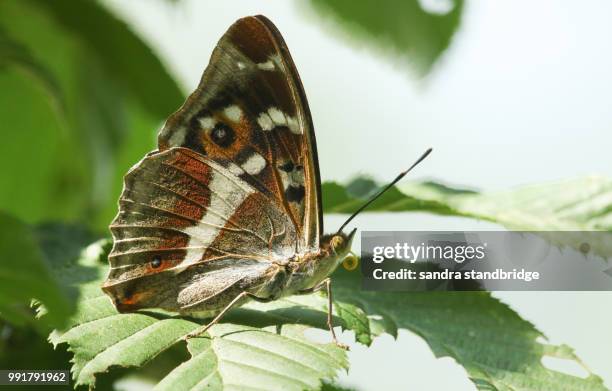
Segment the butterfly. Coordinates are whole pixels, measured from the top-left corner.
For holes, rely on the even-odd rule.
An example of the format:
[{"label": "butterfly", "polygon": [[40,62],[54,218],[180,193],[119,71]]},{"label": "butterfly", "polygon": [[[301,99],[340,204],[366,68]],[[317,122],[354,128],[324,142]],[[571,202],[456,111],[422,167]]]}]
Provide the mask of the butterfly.
[{"label": "butterfly", "polygon": [[146,308],[157,308],[199,317],[215,317],[207,324],[186,337],[200,336],[230,309],[251,300],[266,302],[288,295],[309,293],[326,288],[328,299],[328,323],[334,342],[338,343],[332,324],[332,300],[330,275],[349,254],[356,229],[347,234],[341,230],[365,205],[358,211],[334,234],[323,236],[323,223],[321,185],[313,124],[301,81],[284,40],[274,24],[264,16],[241,18],[232,25],[219,41],[197,88],[178,111],[169,117],[158,135],[158,149],[148,154],[125,175],[118,213],[110,226],[114,244],[109,255],[110,272],[102,287],[119,312],[130,312]]}]

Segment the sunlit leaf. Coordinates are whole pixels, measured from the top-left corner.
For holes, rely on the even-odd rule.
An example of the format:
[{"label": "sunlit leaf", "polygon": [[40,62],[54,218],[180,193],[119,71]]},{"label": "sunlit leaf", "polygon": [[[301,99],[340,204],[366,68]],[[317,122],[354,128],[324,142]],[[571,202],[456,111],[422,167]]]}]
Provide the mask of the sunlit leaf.
[{"label": "sunlit leaf", "polygon": [[[213,389],[250,386],[262,389],[318,389],[322,380],[333,378],[340,369],[348,367],[345,352],[332,343],[323,344],[312,342],[303,336],[306,325],[326,329],[326,299],[319,294],[285,298],[269,304],[254,303],[232,311],[221,324],[213,326],[205,337],[189,340],[188,347],[192,357],[168,373],[157,388],[174,390],[189,389],[196,385]],[[181,338],[206,321],[180,317],[158,311],[146,311],[128,314],[117,313],[109,298],[102,293],[100,286],[107,273],[107,266],[103,262],[108,252],[108,241],[99,241],[87,247],[76,262],[66,262],[56,275],[66,286],[78,291],[78,308],[65,331],[55,331],[50,338],[55,345],[67,342],[69,351],[74,353],[72,372],[76,384],[93,385],[97,375],[105,372],[114,366],[139,368],[176,344],[183,344]],[[336,324],[343,324],[348,327],[358,323],[357,334],[369,333],[368,322],[363,311],[344,304],[342,312],[351,321],[345,322],[343,317],[336,317]]]},{"label": "sunlit leaf", "polygon": [[[542,231],[543,236],[558,245],[567,245],[579,250],[582,243],[588,242],[593,253],[607,258],[612,256],[612,241],[609,236],[591,236],[588,231],[612,231],[612,181],[602,177],[588,177],[577,179],[523,187],[499,192],[479,192],[446,186],[435,182],[415,182],[402,184],[397,188],[393,188],[370,206],[368,211],[411,211],[428,212],[445,215],[471,217],[494,222],[516,231]],[[364,202],[362,198],[349,194],[348,188],[335,183],[325,183],[323,186],[324,208],[326,212],[349,213],[355,210]],[[567,231],[566,235],[561,233],[548,234],[543,231]],[[367,189],[361,189],[362,194],[368,193]]]},{"label": "sunlit leaf", "polygon": [[[333,275],[334,294],[339,301],[347,300],[357,304],[370,315],[379,315],[386,321],[389,332],[394,333],[396,329],[406,329],[422,337],[429,345],[437,357],[451,357],[464,367],[477,388],[483,390],[533,390],[546,391],[569,390],[606,390],[600,378],[589,371],[569,347],[564,345],[559,346],[540,341],[545,341],[543,334],[503,303],[484,292],[398,292],[362,291],[359,273],[340,270]],[[584,369],[588,377],[582,378],[550,370],[543,366],[541,359],[545,356],[565,359]]]}]

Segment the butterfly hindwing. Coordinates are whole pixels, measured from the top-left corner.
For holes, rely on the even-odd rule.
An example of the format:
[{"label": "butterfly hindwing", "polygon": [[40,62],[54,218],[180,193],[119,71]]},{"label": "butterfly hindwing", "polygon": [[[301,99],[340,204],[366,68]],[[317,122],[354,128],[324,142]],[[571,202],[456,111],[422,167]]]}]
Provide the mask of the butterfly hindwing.
[{"label": "butterfly hindwing", "polygon": [[[125,176],[124,190],[120,198],[120,211],[110,227],[115,242],[109,257],[111,268],[105,287],[125,309],[129,306],[175,308],[191,304],[186,302],[181,303],[179,293],[175,295],[176,303],[166,304],[167,294],[151,296],[153,282],[164,278],[168,286],[192,285],[196,276],[216,271],[219,265],[232,265],[228,260],[241,259],[243,263],[233,262],[235,269],[232,273],[237,276],[239,267],[252,273],[258,270],[263,276],[274,259],[286,259],[296,252],[296,232],[288,215],[271,198],[240,179],[241,168],[233,164],[225,167],[208,157],[185,148],[176,147],[148,156]],[[147,295],[139,297],[137,304],[133,293],[143,293]],[[182,273],[190,267],[190,273]]]}]

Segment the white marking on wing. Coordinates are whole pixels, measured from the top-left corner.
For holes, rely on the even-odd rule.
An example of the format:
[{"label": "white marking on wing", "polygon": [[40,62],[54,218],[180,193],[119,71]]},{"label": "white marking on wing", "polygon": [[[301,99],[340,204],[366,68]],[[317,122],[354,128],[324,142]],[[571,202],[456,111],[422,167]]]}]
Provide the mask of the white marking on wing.
[{"label": "white marking on wing", "polygon": [[183,232],[189,235],[188,249],[184,259],[177,268],[182,269],[201,260],[205,251],[214,241],[220,230],[227,222],[248,196],[256,190],[246,183],[240,183],[238,178],[224,168],[209,161],[209,164],[213,169],[210,182],[208,185],[211,193],[210,198],[210,203],[200,221],[198,225],[185,228]]},{"label": "white marking on wing", "polygon": [[227,118],[231,121],[235,122],[239,122],[241,118],[242,114],[242,111],[239,106],[235,105],[230,105],[224,109],[224,113]]},{"label": "white marking on wing", "polygon": [[305,180],[304,173],[303,169],[294,169],[291,174],[291,178],[292,184],[303,185]]},{"label": "white marking on wing", "polygon": [[266,166],[266,161],[259,153],[255,152],[247,159],[247,161],[241,165],[244,170],[251,175],[256,175],[260,173]]},{"label": "white marking on wing", "polygon": [[258,123],[262,129],[262,130],[266,131],[270,131],[273,129],[274,125],[273,121],[267,113],[263,112],[259,116],[257,120]]},{"label": "white marking on wing", "polygon": [[268,109],[268,113],[273,122],[277,125],[285,125],[287,124],[287,120],[284,113],[282,111],[275,107],[271,107]]},{"label": "white marking on wing", "polygon": [[269,60],[263,63],[259,63],[258,62],[257,67],[262,70],[273,71],[275,70],[275,65],[273,61],[271,60]]},{"label": "white marking on wing", "polygon": [[260,113],[257,121],[263,130],[268,131],[272,130],[276,126],[287,126],[293,134],[301,134],[302,130],[297,119],[286,114],[278,108],[274,107],[270,107],[267,111],[267,113],[265,112]]},{"label": "white marking on wing", "polygon": [[295,134],[302,134],[302,131],[296,118],[290,116],[286,116],[287,118],[287,124],[291,132]]},{"label": "white marking on wing", "polygon": [[231,173],[237,176],[244,174],[244,170],[239,166],[236,164],[230,162],[227,167]]},{"label": "white marking on wing", "polygon": [[236,63],[237,67],[241,70],[245,68],[246,68],[246,66],[243,62],[239,61],[237,62]]},{"label": "white marking on wing", "polygon": [[280,55],[276,54],[272,55],[269,58],[276,66],[279,69],[284,73],[285,73],[285,68],[284,64]]},{"label": "white marking on wing", "polygon": [[297,186],[304,185],[305,178],[303,169],[299,169],[294,167],[292,171],[288,172],[282,170],[278,170],[282,182],[285,190],[287,190],[291,186]]},{"label": "white marking on wing", "polygon": [[198,121],[202,127],[202,128],[207,129],[211,129],[215,126],[216,122],[213,117],[202,117],[204,118],[199,118]]},{"label": "white marking on wing", "polygon": [[286,172],[282,170],[277,171],[279,172],[283,186],[284,190],[288,190],[287,189],[291,183],[290,182],[290,178],[289,173]]},{"label": "white marking on wing", "polygon": [[185,126],[180,126],[172,135],[168,141],[169,145],[174,146],[183,145],[183,144],[185,140],[187,130]]}]

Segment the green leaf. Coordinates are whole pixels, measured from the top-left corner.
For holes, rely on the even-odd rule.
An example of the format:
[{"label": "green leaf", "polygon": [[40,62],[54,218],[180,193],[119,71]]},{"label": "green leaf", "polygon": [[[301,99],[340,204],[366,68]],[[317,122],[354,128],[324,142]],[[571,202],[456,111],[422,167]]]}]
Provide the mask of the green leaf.
[{"label": "green leaf", "polygon": [[[612,180],[600,176],[583,178],[523,187],[499,192],[481,193],[460,188],[453,188],[432,181],[407,183],[391,189],[369,207],[367,211],[411,211],[428,212],[445,215],[470,217],[490,221],[518,231],[541,231],[543,236],[557,245],[567,245],[579,250],[582,243],[588,242],[593,253],[607,258],[612,255],[612,241],[606,236],[592,235],[587,231],[612,231]],[[349,194],[349,186],[344,187],[334,183],[323,184],[324,208],[326,212],[349,213],[355,210],[364,202],[362,198]],[[361,189],[359,194],[369,194],[367,190]]]},{"label": "green leaf", "polygon": [[34,320],[33,313],[29,308],[31,299],[36,299],[44,304],[49,310],[48,321],[55,325],[63,325],[72,312],[71,302],[53,277],[44,256],[39,249],[34,232],[22,222],[4,213],[0,213],[0,251],[2,258],[0,265],[0,316],[15,324],[23,325]]},{"label": "green leaf", "polygon": [[28,48],[16,41],[5,32],[0,25],[0,67],[15,66],[37,79],[50,96],[56,102],[57,106],[62,107],[64,103],[62,97],[60,88],[57,81],[50,70],[43,64],[39,62],[33,57]]},{"label": "green leaf", "polygon": [[153,116],[160,116],[164,119],[181,105],[185,97],[160,60],[144,42],[131,31],[127,25],[97,3],[93,1],[77,0],[55,0],[51,2],[44,0],[29,0],[38,8],[43,9],[62,27],[70,34],[80,40],[95,54],[96,58],[109,72],[121,86],[123,90],[128,91],[135,96],[147,111]]},{"label": "green leaf", "polygon": [[[155,129],[184,99],[176,84],[145,43],[97,2],[87,1],[25,1],[7,0],[0,3],[0,30],[8,43],[0,46],[0,50],[12,53],[13,60],[0,69],[0,117],[8,131],[0,159],[0,165],[12,166],[19,161],[19,170],[12,170],[1,178],[0,208],[7,209],[29,224],[52,220],[80,222],[99,229],[105,229],[108,222],[116,212],[116,203],[121,187],[121,178],[132,165],[155,146]],[[35,78],[29,77],[33,72],[21,72],[25,65],[37,70]],[[52,96],[61,96],[62,110],[58,110],[58,106]],[[48,94],[49,84],[58,92]]]},{"label": "green leaf", "polygon": [[309,0],[313,7],[323,16],[329,16],[345,31],[350,40],[357,40],[372,43],[376,48],[389,53],[391,58],[401,60],[410,64],[419,76],[424,76],[429,73],[435,63],[450,44],[453,36],[459,26],[464,3],[460,0],[448,1],[452,9],[439,12],[425,10],[422,6],[422,2],[415,0],[399,0],[380,2],[369,0],[364,1],[336,0]]},{"label": "green leaf", "polygon": [[[360,290],[359,274],[340,270],[333,275],[333,285],[337,316],[335,321],[357,332],[357,340],[368,343],[373,336],[385,332],[397,336],[397,329],[407,329],[423,337],[437,356],[449,356],[465,367],[471,379],[480,389],[519,390],[523,389],[556,390],[565,387],[569,389],[604,390],[601,379],[592,374],[583,379],[549,370],[540,363],[543,356],[561,357],[582,365],[569,347],[537,342],[542,334],[508,307],[484,292],[370,292]],[[266,304],[254,302],[233,310],[206,335],[188,342],[191,358],[160,374],[158,389],[200,389],[243,388],[249,385],[262,389],[319,389],[321,380],[333,378],[337,370],[347,367],[345,352],[333,345],[313,343],[304,337],[303,332],[307,326],[325,329],[326,298],[320,295],[291,296]],[[88,246],[76,262],[67,262],[56,274],[63,284],[78,291],[78,308],[67,329],[53,332],[50,339],[55,345],[65,343],[74,355],[72,373],[77,385],[94,385],[98,375],[117,367],[142,367],[173,346],[182,346],[181,338],[206,321],[174,315],[158,310],[151,310],[119,315],[108,297],[102,294],[100,286],[107,272],[105,261],[109,248],[109,240],[103,240]]]},{"label": "green leaf", "polygon": [[[51,368],[61,370],[69,370],[71,355],[64,349],[54,349],[35,327],[34,323],[29,327],[13,327],[16,325],[0,320],[0,329],[2,332],[2,338],[0,338],[0,368],[21,369],[25,370],[40,369],[47,369]],[[58,390],[59,388],[51,388],[45,387],[45,390]]]},{"label": "green leaf", "polygon": [[[46,262],[53,276],[73,305],[79,300],[82,293],[86,292],[86,284],[90,281],[104,277],[99,267],[107,262],[106,256],[111,244],[110,240],[103,239],[89,245],[94,238],[88,230],[80,226],[61,224],[48,223],[35,228],[35,233],[37,244],[45,256]],[[99,288],[95,287],[96,295]],[[77,288],[77,284],[84,284]]]},{"label": "green leaf", "polygon": [[[542,357],[548,356],[566,359],[582,365],[569,347],[537,342],[542,334],[508,307],[484,292],[433,292],[417,293],[360,291],[359,274],[340,270],[333,275],[334,296],[339,319],[347,325],[355,317],[353,330],[360,330],[368,337],[385,332],[396,335],[398,329],[410,330],[424,338],[438,357],[449,356],[465,367],[471,379],[479,389],[518,390],[526,389],[549,390],[567,389],[604,390],[601,379],[591,373],[584,379],[549,370],[541,364]],[[266,304],[252,303],[232,311],[204,337],[188,340],[190,358],[161,374],[157,389],[243,389],[249,386],[261,389],[318,389],[322,380],[333,378],[338,370],[347,367],[345,352],[333,345],[313,343],[304,337],[303,331],[307,326],[325,328],[325,298],[317,294],[291,297]],[[100,285],[108,269],[104,263],[110,242],[104,239],[87,247],[78,262],[69,262],[58,272],[65,284],[79,290],[78,309],[66,330],[53,332],[50,338],[54,345],[65,343],[74,355],[72,371],[76,385],[94,385],[97,375],[117,367],[142,367],[175,345],[182,345],[181,338],[204,322],[196,319],[180,317],[157,310],[118,315],[109,299],[101,293]]]},{"label": "green leaf", "polygon": [[[483,390],[537,390],[541,391],[572,390],[606,390],[601,379],[588,371],[569,347],[540,343],[535,340],[544,336],[532,324],[522,319],[506,305],[484,292],[397,292],[361,291],[359,274],[340,270],[333,275],[334,294],[339,301],[346,300],[356,303],[371,316],[379,315],[392,327],[388,330],[393,334],[397,328],[409,330],[421,336],[429,345],[437,357],[451,357],[464,367],[477,388]],[[584,379],[547,369],[540,360],[545,356],[567,359],[583,367],[590,375]]]},{"label": "green leaf", "polygon": [[[244,388],[249,386],[261,389],[318,389],[323,379],[332,379],[339,370],[348,366],[345,352],[332,343],[322,344],[311,342],[302,334],[307,325],[326,329],[326,299],[320,295],[291,297],[268,304],[252,303],[230,312],[223,323],[213,326],[207,336],[189,340],[188,347],[192,357],[170,372],[158,385],[158,389],[190,389],[195,386],[216,389]],[[77,311],[69,321],[69,327],[63,331],[54,331],[49,338],[53,344],[67,343],[69,351],[74,353],[72,372],[76,385],[94,385],[97,374],[108,371],[112,366],[131,367],[143,366],[174,345],[182,343],[180,339],[206,321],[180,317],[154,310],[128,314],[117,313],[109,298],[99,289],[108,270],[104,261],[109,250],[108,241],[104,240],[88,246],[76,262],[67,262],[57,269],[57,277],[65,286],[78,291]],[[369,333],[365,313],[348,305],[342,305],[343,313],[350,317],[350,322],[344,322],[343,318],[335,318],[339,323],[360,325],[358,332],[362,340],[367,340],[365,333]]]},{"label": "green leaf", "polygon": [[213,328],[210,333],[212,338],[197,338],[188,341],[188,347],[192,357],[169,374],[157,385],[156,390],[183,390],[200,389],[223,390],[233,389],[290,390],[319,389],[323,378],[330,379],[335,377],[337,370],[348,366],[344,352],[332,344],[316,344],[304,339],[303,332],[306,327],[294,325],[284,325],[279,333],[272,327],[258,329],[226,323]]},{"label": "green leaf", "polygon": [[[0,72],[0,116],[7,131],[3,133],[7,140],[0,149],[0,166],[14,168],[6,170],[0,177],[0,208],[6,210],[25,221],[31,223],[45,219],[57,219],[73,215],[72,210],[79,209],[83,202],[84,195],[80,191],[85,177],[80,152],[74,150],[75,146],[62,132],[56,113],[50,103],[46,93],[21,72],[9,68]],[[75,190],[67,193],[67,187]],[[75,166],[70,166],[70,159]]]}]

